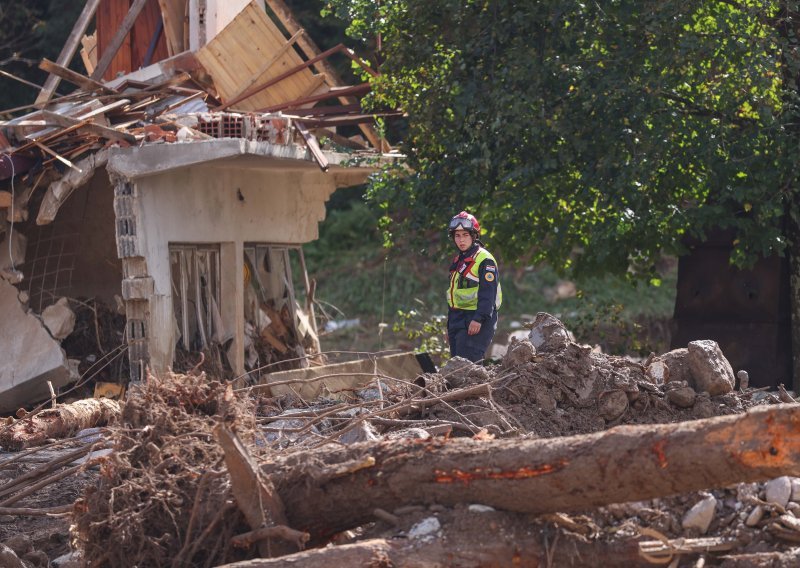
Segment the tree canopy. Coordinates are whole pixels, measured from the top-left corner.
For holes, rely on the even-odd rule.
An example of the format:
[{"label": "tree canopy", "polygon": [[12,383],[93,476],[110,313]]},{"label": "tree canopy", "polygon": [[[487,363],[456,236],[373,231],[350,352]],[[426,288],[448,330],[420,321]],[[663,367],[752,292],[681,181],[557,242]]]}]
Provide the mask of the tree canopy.
[{"label": "tree canopy", "polygon": [[733,261],[742,264],[786,248],[785,218],[797,175],[796,84],[785,79],[797,76],[798,59],[792,47],[791,16],[783,16],[778,1],[667,0],[544,1],[488,0],[329,0],[328,8],[350,22],[349,33],[361,39],[380,37],[382,73],[373,93],[374,104],[395,104],[408,112],[408,135],[402,147],[414,174],[388,170],[373,178],[369,193],[391,217],[408,210],[406,229],[441,227],[458,209],[472,210],[488,230],[492,245],[510,259],[543,260],[578,273],[605,272],[651,274],[654,261],[663,253],[682,253],[686,237],[701,237],[712,228],[735,229]]}]

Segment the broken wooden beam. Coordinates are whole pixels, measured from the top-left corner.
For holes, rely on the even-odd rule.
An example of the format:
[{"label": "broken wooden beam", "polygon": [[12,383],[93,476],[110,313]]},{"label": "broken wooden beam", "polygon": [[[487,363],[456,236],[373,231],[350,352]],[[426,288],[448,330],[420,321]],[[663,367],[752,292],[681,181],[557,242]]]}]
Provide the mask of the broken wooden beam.
[{"label": "broken wooden beam", "polygon": [[[80,129],[85,131],[107,139],[124,141],[131,144],[136,144],[136,139],[133,135],[91,122],[82,124]],[[71,126],[83,122],[79,119],[44,110],[43,109],[42,114],[47,121],[63,127]]]},{"label": "broken wooden beam", "polygon": [[[68,67],[74,56],[83,35],[91,22],[97,8],[101,0],[88,0],[85,5],[69,36],[64,44],[60,53],[57,59],[56,64],[64,68]],[[37,105],[43,105],[50,101],[60,81],[61,77],[50,72],[34,104]]]},{"label": "broken wooden beam", "polygon": [[47,59],[43,59],[39,64],[39,68],[51,74],[51,76],[57,76],[73,84],[90,93],[96,91],[110,94],[116,92],[101,83]]},{"label": "broken wooden beam", "polygon": [[79,431],[87,428],[106,425],[119,416],[121,407],[120,402],[108,399],[83,399],[70,404],[66,404],[54,409],[45,410],[16,421],[10,425],[0,427],[0,446],[9,451],[16,451],[44,443],[49,438],[64,438],[72,436]]},{"label": "broken wooden beam", "polygon": [[303,123],[296,121],[294,123],[304,140],[311,154],[323,172],[326,172],[330,166],[329,162],[323,151],[322,151],[316,138]]},{"label": "broken wooden beam", "polygon": [[[231,481],[231,486],[236,502],[252,529],[256,531],[265,527],[286,526],[284,507],[270,480],[260,472],[255,461],[251,457],[236,435],[222,423],[214,428],[215,437],[222,447],[225,455],[225,461]],[[289,542],[282,539],[287,533],[278,532],[274,533],[263,533],[260,538],[253,538],[253,542],[257,542],[262,557],[275,556],[297,551],[295,547],[289,547]],[[308,540],[307,536],[302,539],[303,543]]]},{"label": "broken wooden beam", "polygon": [[[433,503],[448,505],[474,501],[510,511],[538,513],[575,511],[606,504],[642,500],[744,482],[760,481],[800,472],[800,405],[783,405],[751,410],[746,414],[671,424],[617,427],[600,433],[551,439],[523,440],[512,439],[487,441],[465,439],[364,443],[342,449],[326,447],[281,458],[261,467],[271,476],[285,506],[290,526],[304,527],[315,539],[360,525],[372,518],[375,507],[390,511],[402,505]],[[376,465],[328,480],[325,471],[356,457],[373,457]]]}]

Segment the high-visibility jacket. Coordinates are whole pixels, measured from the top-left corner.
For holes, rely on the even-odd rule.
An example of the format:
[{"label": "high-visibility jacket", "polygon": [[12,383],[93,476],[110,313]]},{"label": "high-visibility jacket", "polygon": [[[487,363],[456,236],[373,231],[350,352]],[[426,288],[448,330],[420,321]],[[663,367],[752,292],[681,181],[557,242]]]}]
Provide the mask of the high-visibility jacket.
[{"label": "high-visibility jacket", "polygon": [[[457,264],[450,274],[450,285],[447,293],[448,305],[452,308],[464,310],[478,310],[478,295],[481,285],[490,285],[496,282],[495,309],[499,309],[502,302],[502,291],[497,276],[496,262],[493,256],[484,247],[478,247],[477,253],[458,262],[458,256],[456,260]],[[487,259],[493,261],[494,271],[484,274],[485,283],[481,282],[479,270],[482,263]]]}]

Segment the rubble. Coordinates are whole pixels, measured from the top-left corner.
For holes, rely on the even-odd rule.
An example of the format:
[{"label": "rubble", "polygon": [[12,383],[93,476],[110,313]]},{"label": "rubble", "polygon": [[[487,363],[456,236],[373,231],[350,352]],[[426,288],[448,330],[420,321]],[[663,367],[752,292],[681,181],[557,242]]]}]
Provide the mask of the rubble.
[{"label": "rubble", "polygon": [[[378,370],[363,386],[305,400],[293,392],[267,397],[261,385],[237,389],[199,373],[150,377],[125,403],[118,427],[111,426],[97,443],[110,444],[114,452],[93,459],[101,468],[73,508],[74,540],[85,561],[97,566],[225,565],[245,567],[260,555],[289,555],[258,560],[258,567],[291,561],[295,565],[359,565],[382,557],[399,564],[431,562],[479,567],[513,562],[516,553],[545,565],[579,566],[592,557],[602,566],[648,566],[655,562],[703,562],[707,565],[792,565],[800,535],[797,466],[797,405],[778,405],[779,399],[752,388],[713,396],[676,381],[654,382],[640,362],[599,353],[571,341],[552,351],[536,351],[528,340],[521,340],[500,364],[485,367],[459,360],[413,379],[398,379]],[[309,377],[295,375],[282,381],[285,386],[305,384]],[[677,399],[669,394],[689,389],[695,396]],[[559,546],[542,544],[557,534]],[[497,538],[485,539],[488,526]],[[49,475],[37,470],[30,479]],[[333,538],[339,544],[322,547]]]}]

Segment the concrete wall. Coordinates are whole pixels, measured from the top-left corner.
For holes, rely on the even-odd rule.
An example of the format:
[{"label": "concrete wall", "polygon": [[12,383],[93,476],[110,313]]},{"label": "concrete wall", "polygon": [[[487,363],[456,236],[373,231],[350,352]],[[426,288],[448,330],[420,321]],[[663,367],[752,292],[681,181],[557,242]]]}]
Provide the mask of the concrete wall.
[{"label": "concrete wall", "polygon": [[[32,306],[37,311],[55,302],[58,298],[48,297],[51,291],[74,298],[92,297],[115,307],[114,295],[119,295],[122,276],[122,264],[117,254],[115,239],[115,221],[113,205],[113,188],[104,169],[99,169],[90,182],[76,189],[66,201],[51,224],[38,226],[30,222],[22,228],[27,237],[27,259],[22,268],[26,277],[19,288],[31,292]],[[38,292],[43,286],[45,291],[43,301],[39,303]],[[49,275],[42,279],[43,274]]]},{"label": "concrete wall", "polygon": [[[244,325],[243,304],[243,244],[249,242],[299,244],[318,238],[318,224],[325,217],[325,203],[335,188],[333,177],[303,163],[295,163],[291,170],[285,161],[259,159],[236,158],[205,165],[196,165],[135,179],[139,240],[149,276],[153,278],[154,290],[150,303],[149,355],[151,368],[157,372],[164,371],[173,361],[175,337],[168,247],[169,243],[221,243],[222,282],[221,290],[223,322],[228,330],[233,330],[236,344],[242,346]],[[235,347],[236,359],[233,363],[237,371],[243,372],[243,359],[238,355],[242,350]]]}]

